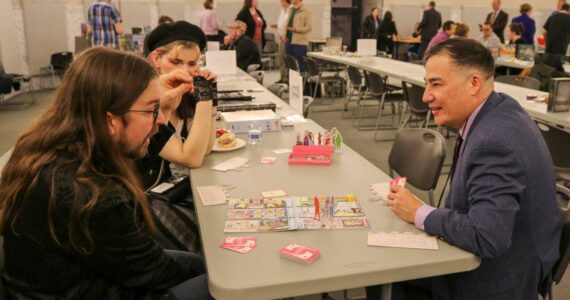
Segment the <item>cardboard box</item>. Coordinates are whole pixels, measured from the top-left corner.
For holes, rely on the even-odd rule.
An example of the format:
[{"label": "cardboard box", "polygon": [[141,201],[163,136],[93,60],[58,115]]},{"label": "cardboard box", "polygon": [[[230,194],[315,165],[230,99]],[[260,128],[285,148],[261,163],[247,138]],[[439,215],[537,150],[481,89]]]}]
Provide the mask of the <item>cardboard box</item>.
[{"label": "cardboard box", "polygon": [[281,130],[281,124],[279,116],[271,110],[257,110],[253,111],[246,111],[224,112],[220,112],[223,127],[236,133],[247,133],[251,124],[256,121],[259,124],[262,131],[277,131]]}]

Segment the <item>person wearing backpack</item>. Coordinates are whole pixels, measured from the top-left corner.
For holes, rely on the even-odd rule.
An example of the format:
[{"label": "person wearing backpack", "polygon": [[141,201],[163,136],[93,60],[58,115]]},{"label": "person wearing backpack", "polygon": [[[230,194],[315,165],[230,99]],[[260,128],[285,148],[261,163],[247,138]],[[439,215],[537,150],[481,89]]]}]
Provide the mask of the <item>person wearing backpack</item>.
[{"label": "person wearing backpack", "polygon": [[66,72],[50,106],[32,126],[26,130],[16,143],[13,154],[3,169],[0,184],[0,231],[4,237],[5,264],[1,278],[10,299],[212,299],[208,291],[204,265],[199,256],[192,253],[165,251],[150,236],[155,227],[151,211],[132,161],[146,154],[151,138],[165,121],[161,113],[161,103],[168,103],[182,94],[193,90],[193,79],[181,70],[160,77],[151,65],[142,58],[107,48],[97,47],[83,52],[70,66]]}]

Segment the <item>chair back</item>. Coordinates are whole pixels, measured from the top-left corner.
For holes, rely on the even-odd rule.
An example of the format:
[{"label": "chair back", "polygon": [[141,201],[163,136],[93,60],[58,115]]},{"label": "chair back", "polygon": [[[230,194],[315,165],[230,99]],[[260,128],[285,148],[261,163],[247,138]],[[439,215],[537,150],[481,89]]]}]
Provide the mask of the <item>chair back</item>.
[{"label": "chair back", "polygon": [[300,68],[296,58],[290,55],[285,55],[285,59],[286,67],[289,69],[299,72]]},{"label": "chair back", "polygon": [[268,41],[275,41],[275,34],[270,32],[266,32],[265,34],[264,32],[264,36],[267,44]]},{"label": "chair back", "polygon": [[382,76],[378,74],[370,72],[365,72],[365,74],[367,82],[368,91],[372,93],[374,95],[381,95],[387,92],[386,88],[385,87],[385,82]]},{"label": "chair back", "polygon": [[408,106],[410,110],[414,115],[419,116],[425,117],[430,110],[428,105],[422,101],[425,87],[414,84],[402,82],[404,97],[408,103]]},{"label": "chair back", "polygon": [[531,77],[527,77],[511,75],[508,75],[504,76],[498,76],[494,81],[499,82],[527,88],[538,90],[540,89],[541,82],[537,79]]},{"label": "chair back", "polygon": [[278,46],[276,42],[272,40],[267,40],[262,52],[264,53],[262,54],[274,54],[278,52]]},{"label": "chair back", "polygon": [[73,54],[70,52],[57,52],[59,53],[53,53],[51,56],[50,61],[51,67],[52,65],[55,70],[65,71],[69,65],[73,60]]},{"label": "chair back", "polygon": [[557,284],[560,282],[570,262],[570,211],[566,210],[561,210],[562,221],[563,223],[562,228],[562,232],[560,244],[560,257],[554,266],[552,272],[552,280]]},{"label": "chair back", "polygon": [[362,84],[362,76],[359,70],[356,68],[349,66],[347,70],[350,82],[351,82],[353,86],[361,86]]},{"label": "chair back", "polygon": [[304,118],[308,118],[310,110],[310,108],[314,100],[314,98],[309,96],[304,96],[303,99],[303,116]]},{"label": "chair back", "polygon": [[389,155],[388,162],[391,171],[396,171],[399,175],[407,177],[407,182],[418,189],[427,191],[436,187],[446,154],[445,145],[445,138],[439,133],[430,129],[418,128],[407,128],[400,131],[397,135]]},{"label": "chair back", "polygon": [[563,130],[535,120],[536,123],[544,139],[552,157],[555,168],[560,169],[570,169],[570,133]]},{"label": "chair back", "polygon": [[312,77],[317,76],[320,74],[317,61],[314,59],[310,57],[304,57],[306,66],[307,76]]},{"label": "chair back", "polygon": [[422,62],[418,55],[419,54],[417,54],[413,52],[407,52],[409,61],[411,63],[418,64],[422,64]]}]

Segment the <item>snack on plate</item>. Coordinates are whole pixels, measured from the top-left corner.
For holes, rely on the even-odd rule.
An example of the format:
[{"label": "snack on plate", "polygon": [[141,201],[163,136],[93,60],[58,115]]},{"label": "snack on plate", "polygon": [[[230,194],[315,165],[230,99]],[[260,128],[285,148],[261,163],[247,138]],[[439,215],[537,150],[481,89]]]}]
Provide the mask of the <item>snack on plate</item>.
[{"label": "snack on plate", "polygon": [[236,144],[235,134],[234,134],[230,132],[225,132],[227,133],[222,134],[217,140],[219,147],[224,148],[231,148],[235,146]]},{"label": "snack on plate", "polygon": [[217,130],[216,128],[216,138],[218,138],[223,135],[223,134],[231,132],[229,130],[225,130],[225,129],[218,128]]}]

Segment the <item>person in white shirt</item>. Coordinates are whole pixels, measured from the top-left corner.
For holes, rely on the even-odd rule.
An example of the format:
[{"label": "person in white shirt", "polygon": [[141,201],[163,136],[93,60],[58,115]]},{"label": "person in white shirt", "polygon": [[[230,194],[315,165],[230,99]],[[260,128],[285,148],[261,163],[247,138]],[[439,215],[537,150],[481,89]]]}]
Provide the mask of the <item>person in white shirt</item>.
[{"label": "person in white shirt", "polygon": [[277,29],[279,40],[279,45],[278,55],[280,71],[280,79],[277,83],[282,83],[286,81],[286,69],[284,55],[285,42],[287,30],[287,22],[290,11],[291,4],[291,0],[279,0],[282,8],[277,23],[271,24],[271,27]]},{"label": "person in white shirt", "polygon": [[493,53],[493,51],[498,51],[498,50],[501,46],[501,42],[498,36],[494,33],[490,24],[489,23],[485,23],[482,27],[482,32],[483,34],[479,40],[480,43],[482,44]]}]

